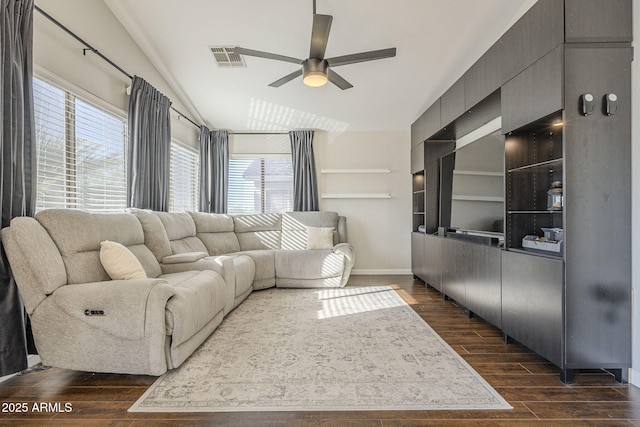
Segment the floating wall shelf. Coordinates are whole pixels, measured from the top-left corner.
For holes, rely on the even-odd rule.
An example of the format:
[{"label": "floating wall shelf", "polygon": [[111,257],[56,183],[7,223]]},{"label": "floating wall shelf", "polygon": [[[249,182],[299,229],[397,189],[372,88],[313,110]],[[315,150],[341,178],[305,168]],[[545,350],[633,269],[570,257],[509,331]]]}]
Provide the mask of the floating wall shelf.
[{"label": "floating wall shelf", "polygon": [[323,174],[384,174],[391,173],[391,169],[322,169],[321,172]]},{"label": "floating wall shelf", "polygon": [[505,175],[502,172],[484,171],[459,170],[455,170],[453,175],[460,175],[481,176],[493,176],[500,177]]},{"label": "floating wall shelf", "polygon": [[323,199],[391,199],[391,195],[388,193],[376,193],[374,194],[322,194],[321,197]]},{"label": "floating wall shelf", "polygon": [[504,202],[504,197],[480,196],[458,195],[453,195],[451,200],[466,201],[471,201],[494,202]]}]

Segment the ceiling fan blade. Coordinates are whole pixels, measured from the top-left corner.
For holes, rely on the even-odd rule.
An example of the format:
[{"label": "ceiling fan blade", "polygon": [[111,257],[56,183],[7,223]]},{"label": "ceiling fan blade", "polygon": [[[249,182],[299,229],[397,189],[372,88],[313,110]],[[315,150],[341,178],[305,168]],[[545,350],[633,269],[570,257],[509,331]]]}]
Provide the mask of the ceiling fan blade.
[{"label": "ceiling fan blade", "polygon": [[396,53],[396,48],[391,48],[387,49],[384,49],[353,54],[337,57],[326,59],[330,66],[332,67],[351,64],[355,63],[375,60],[392,57],[395,57]]},{"label": "ceiling fan blade", "polygon": [[332,20],[332,15],[313,14],[313,23],[311,39],[310,52],[309,57],[322,60],[324,57],[328,41]]},{"label": "ceiling fan blade", "polygon": [[330,68],[328,71],[328,78],[330,82],[331,82],[340,88],[340,89],[344,90],[354,87],[351,84],[338,74],[332,70]]},{"label": "ceiling fan blade", "polygon": [[294,72],[293,72],[278,80],[273,82],[274,83],[269,84],[269,86],[274,87],[279,87],[288,82],[296,78],[297,77],[302,75],[302,69],[300,69]]},{"label": "ceiling fan blade", "polygon": [[258,57],[282,61],[289,62],[297,64],[301,64],[302,60],[295,58],[277,54],[255,50],[238,47],[234,47],[234,53],[242,55]]}]

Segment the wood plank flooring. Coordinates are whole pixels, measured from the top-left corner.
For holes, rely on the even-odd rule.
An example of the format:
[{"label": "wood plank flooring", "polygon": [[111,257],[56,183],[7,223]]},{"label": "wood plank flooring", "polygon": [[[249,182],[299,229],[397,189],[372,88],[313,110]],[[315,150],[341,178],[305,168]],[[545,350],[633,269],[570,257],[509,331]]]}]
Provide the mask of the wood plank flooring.
[{"label": "wood plank flooring", "polygon": [[[457,426],[461,425],[486,426],[640,426],[640,388],[616,383],[611,375],[598,371],[576,373],[572,386],[560,382],[557,368],[519,344],[504,344],[501,332],[479,318],[467,318],[465,310],[452,301],[444,301],[441,294],[408,276],[352,276],[350,286],[393,285],[402,297],[513,406],[513,410],[495,411],[373,411],[339,412],[262,412],[240,413],[128,413],[127,409],[154,381],[155,377],[77,372],[53,368],[28,372],[0,384],[0,426],[120,426],[125,427],[154,426],[332,426],[349,427],[372,426],[382,427],[401,426]],[[26,403],[26,412],[17,412],[16,403]],[[65,403],[70,403],[70,412],[65,412]],[[42,408],[42,403],[51,405]]]}]

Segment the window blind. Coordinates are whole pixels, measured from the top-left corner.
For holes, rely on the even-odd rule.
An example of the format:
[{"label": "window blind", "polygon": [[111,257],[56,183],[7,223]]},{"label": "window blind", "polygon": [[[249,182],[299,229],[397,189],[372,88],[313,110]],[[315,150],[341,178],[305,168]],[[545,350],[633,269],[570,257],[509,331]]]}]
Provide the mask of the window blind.
[{"label": "window blind", "polygon": [[34,106],[36,133],[36,154],[37,170],[36,193],[36,211],[49,208],[74,208],[97,212],[120,211],[126,208],[126,164],[125,157],[127,138],[127,123],[124,115],[118,115],[106,110],[71,92],[39,78],[34,78]]},{"label": "window blind", "polygon": [[171,156],[170,179],[171,183],[170,190],[170,211],[174,212],[197,211],[198,193],[198,172],[199,168],[198,163],[199,157],[196,150],[184,147],[173,141],[171,147]]},{"label": "window blind", "polygon": [[250,158],[243,156],[239,158],[230,158],[229,166],[228,213],[235,214],[246,213],[271,213],[291,211],[293,207],[293,178],[291,158],[269,158],[257,156]]}]

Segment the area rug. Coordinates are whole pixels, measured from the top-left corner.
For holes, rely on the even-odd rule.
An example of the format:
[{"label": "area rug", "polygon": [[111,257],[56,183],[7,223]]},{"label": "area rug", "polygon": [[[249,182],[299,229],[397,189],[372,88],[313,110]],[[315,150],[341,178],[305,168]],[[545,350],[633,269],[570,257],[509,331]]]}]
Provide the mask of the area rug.
[{"label": "area rug", "polygon": [[248,411],[452,410],[512,409],[510,405],[446,343],[431,328],[392,288],[385,286],[320,290],[314,289],[272,289],[254,292],[241,305],[228,315],[211,337],[180,367],[161,376],[128,411],[136,412],[223,412]]}]

